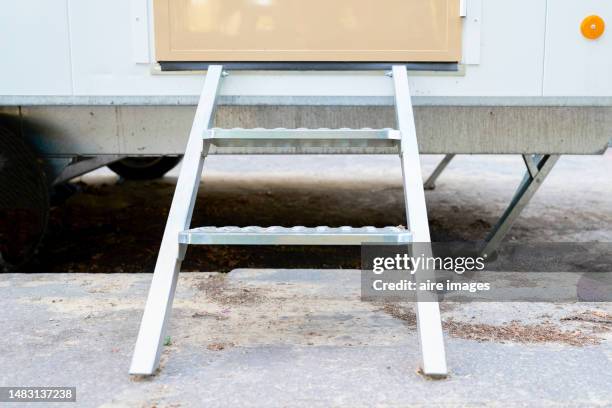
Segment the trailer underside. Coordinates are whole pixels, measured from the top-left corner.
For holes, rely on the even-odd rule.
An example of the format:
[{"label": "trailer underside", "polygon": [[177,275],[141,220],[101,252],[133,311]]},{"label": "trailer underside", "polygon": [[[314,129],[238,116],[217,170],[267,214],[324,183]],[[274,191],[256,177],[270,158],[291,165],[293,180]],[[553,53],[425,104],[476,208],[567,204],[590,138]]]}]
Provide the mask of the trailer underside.
[{"label": "trailer underside", "polygon": [[[603,154],[612,135],[612,106],[415,106],[415,116],[421,154]],[[25,137],[42,157],[62,157],[111,155],[136,156],[181,155],[184,151],[195,107],[162,105],[136,106],[128,105],[48,106],[11,106],[0,109],[1,119]],[[314,128],[390,128],[394,126],[394,111],[390,106],[346,106],[224,105],[219,107],[215,123],[217,127]]]}]

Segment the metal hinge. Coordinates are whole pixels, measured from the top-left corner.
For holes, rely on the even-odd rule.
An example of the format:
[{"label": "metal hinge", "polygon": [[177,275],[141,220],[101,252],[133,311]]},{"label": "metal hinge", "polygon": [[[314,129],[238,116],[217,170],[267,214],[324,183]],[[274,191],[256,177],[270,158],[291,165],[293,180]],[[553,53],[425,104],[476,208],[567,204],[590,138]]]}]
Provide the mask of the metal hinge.
[{"label": "metal hinge", "polygon": [[459,16],[462,17],[466,17],[467,15],[467,0],[460,0],[460,11]]}]

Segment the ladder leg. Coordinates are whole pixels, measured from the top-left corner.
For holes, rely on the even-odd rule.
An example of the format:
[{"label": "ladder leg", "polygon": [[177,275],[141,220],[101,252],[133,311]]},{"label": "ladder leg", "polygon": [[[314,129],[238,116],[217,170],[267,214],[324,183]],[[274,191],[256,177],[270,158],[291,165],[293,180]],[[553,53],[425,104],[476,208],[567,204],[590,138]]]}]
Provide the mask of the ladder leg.
[{"label": "ladder leg", "polygon": [[158,367],[166,329],[171,311],[174,294],[185,248],[178,243],[179,232],[189,228],[196,197],[201,178],[204,157],[209,146],[203,142],[204,131],[211,127],[213,121],[217,95],[222,75],[222,66],[209,66],[206,78],[194,119],[167,221],[150,288],[130,368],[130,374],[141,375],[152,375]]},{"label": "ladder leg", "polygon": [[424,184],[424,188],[427,190],[431,190],[435,189],[435,183],[438,178],[448,165],[455,156],[455,154],[446,154],[445,156],[436,167],[432,173]]},{"label": "ladder leg", "polygon": [[[425,243],[425,256],[431,256],[430,235],[416,132],[407,74],[406,66],[394,66],[392,71],[395,90],[395,101],[398,126],[402,135],[401,146],[401,159],[408,229],[413,233],[414,243]],[[447,373],[447,367],[440,313],[436,295],[418,292],[417,305],[417,324],[422,357],[422,370],[424,374],[433,377],[445,377]],[[434,274],[424,270],[417,270],[416,275],[417,283],[429,279],[434,280]]]}]

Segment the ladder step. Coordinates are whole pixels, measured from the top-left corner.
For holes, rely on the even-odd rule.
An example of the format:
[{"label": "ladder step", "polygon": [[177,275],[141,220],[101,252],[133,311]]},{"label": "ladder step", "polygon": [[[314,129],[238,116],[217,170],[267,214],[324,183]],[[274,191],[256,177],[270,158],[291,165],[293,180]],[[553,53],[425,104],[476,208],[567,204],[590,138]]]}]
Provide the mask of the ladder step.
[{"label": "ladder step", "polygon": [[274,129],[222,129],[216,128],[204,132],[203,139],[211,143],[210,154],[395,154],[399,153],[401,135],[399,131],[392,129],[286,129],[282,128]]},{"label": "ladder step", "polygon": [[364,243],[409,243],[412,239],[411,232],[401,227],[385,227],[381,228],[369,227],[354,228],[346,226],[334,228],[324,226],[316,227],[304,227],[300,226],[288,228],[276,226],[270,227],[237,227],[229,226],[227,227],[203,227],[184,231],[179,234],[179,243],[184,244],[217,245],[360,245]]},{"label": "ladder step", "polygon": [[293,140],[297,139],[308,140],[344,140],[348,139],[369,140],[401,140],[401,135],[398,130],[390,129],[351,129],[347,128],[337,129],[329,129],[325,128],[315,129],[308,129],[304,128],[294,129],[279,128],[273,129],[265,129],[261,128],[249,129],[239,128],[229,129],[215,128],[204,132],[204,139],[224,140],[235,140],[288,139]]}]

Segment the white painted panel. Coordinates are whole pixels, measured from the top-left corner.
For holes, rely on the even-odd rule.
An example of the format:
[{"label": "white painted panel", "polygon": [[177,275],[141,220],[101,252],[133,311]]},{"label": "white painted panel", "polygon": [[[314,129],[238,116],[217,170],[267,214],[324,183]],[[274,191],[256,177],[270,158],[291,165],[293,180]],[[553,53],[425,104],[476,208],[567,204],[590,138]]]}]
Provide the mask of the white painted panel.
[{"label": "white painted panel", "polygon": [[70,14],[73,66],[74,95],[198,95],[203,82],[203,77],[195,75],[152,75],[150,65],[137,64],[133,59],[132,2],[124,0],[68,0],[70,4]]},{"label": "white painted panel", "polygon": [[66,0],[20,0],[16,1],[3,1],[0,7],[0,95],[70,95],[72,91],[71,86],[69,31]]},{"label": "white painted panel", "polygon": [[[548,1],[544,94],[552,96],[612,96],[612,0],[581,0],[579,1]],[[580,30],[581,21],[587,16],[596,14],[602,17],[607,25],[606,32],[598,40],[589,40],[583,37]]]},{"label": "white painted panel", "polygon": [[482,9],[482,0],[464,0],[464,4],[466,9],[466,14],[463,23],[462,41],[463,39],[462,60],[462,64],[476,65],[480,63],[481,43],[481,31]]},{"label": "white painted panel", "polygon": [[[411,87],[415,95],[434,96],[540,96],[542,91],[546,4],[546,0],[482,0],[482,9],[479,65],[467,65],[465,77],[439,76],[411,76]],[[468,4],[468,21],[470,18],[470,6],[474,5],[471,0]],[[559,2],[569,2],[575,0],[553,0]]]},{"label": "white painted panel", "polygon": [[132,38],[132,48],[133,62],[138,63],[150,63],[150,54],[148,14],[148,0],[131,0],[131,16]]}]

